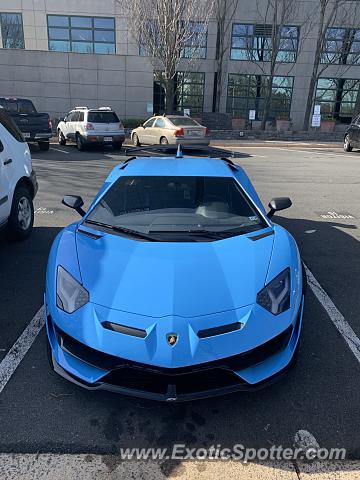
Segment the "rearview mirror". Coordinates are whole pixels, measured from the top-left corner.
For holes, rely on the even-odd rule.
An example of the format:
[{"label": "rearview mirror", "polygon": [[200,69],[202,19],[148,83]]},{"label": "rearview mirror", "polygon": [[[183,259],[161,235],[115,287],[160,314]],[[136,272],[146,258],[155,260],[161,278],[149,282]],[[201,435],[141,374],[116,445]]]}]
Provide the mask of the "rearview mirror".
[{"label": "rearview mirror", "polygon": [[267,213],[268,218],[272,218],[275,213],[275,212],[287,209],[291,207],[292,205],[292,201],[287,197],[279,197],[271,200],[268,206],[269,206],[270,210],[268,214]]},{"label": "rearview mirror", "polygon": [[84,216],[86,212],[81,208],[84,204],[84,203],[81,197],[72,195],[68,195],[63,198],[62,203],[64,205],[70,208],[75,210],[79,215],[83,217]]}]

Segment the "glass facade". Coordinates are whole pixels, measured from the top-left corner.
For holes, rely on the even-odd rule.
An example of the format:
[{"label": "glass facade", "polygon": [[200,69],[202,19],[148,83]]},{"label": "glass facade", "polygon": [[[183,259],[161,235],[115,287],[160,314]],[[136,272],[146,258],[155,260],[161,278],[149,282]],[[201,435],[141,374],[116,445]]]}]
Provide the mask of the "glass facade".
[{"label": "glass facade", "polygon": [[360,65],[360,31],[352,28],[329,28],[327,31],[321,58],[321,62],[325,64]]},{"label": "glass facade", "polygon": [[1,34],[2,38],[2,47],[8,49],[24,49],[25,47],[23,28],[22,14],[18,13],[0,13]]},{"label": "glass facade", "polygon": [[[191,115],[195,113],[199,113],[203,111],[205,79],[205,74],[197,72],[177,72],[175,79],[175,95],[173,109],[174,111],[183,112],[184,109],[190,109]],[[154,96],[153,100],[154,104],[154,112],[158,114],[165,112],[165,91],[161,77],[161,74],[157,73],[155,76],[154,85]]]},{"label": "glass facade", "polygon": [[84,53],[116,54],[115,23],[115,19],[106,17],[89,17],[71,16],[47,15],[48,25],[49,50],[54,51]]},{"label": "glass facade", "polygon": [[207,51],[207,30],[203,22],[190,22],[189,29],[192,32],[181,55],[185,58],[194,58],[205,59]]},{"label": "glass facade", "polygon": [[350,123],[353,116],[359,112],[355,111],[357,103],[357,99],[359,92],[360,80],[354,79],[332,78],[320,78],[317,83],[316,98],[315,103],[321,105],[321,113],[323,118],[333,118],[343,123]]},{"label": "glass facade", "polygon": [[[238,118],[248,118],[249,110],[256,110],[256,119],[262,119],[267,92],[270,87],[269,82],[269,77],[260,75],[247,75],[229,74],[228,80],[227,101],[227,112]],[[280,116],[289,118],[290,114],[293,85],[293,77],[275,76],[271,86],[271,101],[270,106],[269,119],[274,119]]]},{"label": "glass facade", "polygon": [[263,25],[241,24],[233,24],[231,47],[231,52],[230,56],[231,60],[260,61],[270,61],[272,53],[272,38],[274,34],[279,41],[279,47],[276,60],[277,62],[288,63],[296,62],[298,46],[299,28],[295,26],[283,26],[280,31],[273,32],[272,25]]}]

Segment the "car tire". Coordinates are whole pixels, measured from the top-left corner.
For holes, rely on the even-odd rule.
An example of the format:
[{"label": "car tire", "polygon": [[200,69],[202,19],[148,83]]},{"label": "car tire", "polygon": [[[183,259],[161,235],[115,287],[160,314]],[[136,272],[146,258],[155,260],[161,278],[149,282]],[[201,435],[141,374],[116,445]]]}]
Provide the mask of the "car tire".
[{"label": "car tire", "polygon": [[77,134],[76,137],[76,145],[78,150],[81,151],[85,150],[85,145],[82,136],[79,134]]},{"label": "car tire", "polygon": [[11,237],[16,240],[24,240],[30,235],[33,227],[34,217],[34,213],[33,198],[31,193],[27,187],[17,187],[14,193],[10,215],[8,221],[8,228]]},{"label": "car tire", "polygon": [[122,147],[122,142],[116,142],[114,143],[113,144],[113,149],[116,150],[120,150]]},{"label": "car tire", "polygon": [[138,135],[135,132],[132,137],[132,141],[134,146],[139,147],[141,146],[141,143],[140,143]]},{"label": "car tire", "polygon": [[50,147],[50,143],[48,142],[38,142],[39,149],[42,151],[48,151]]},{"label": "car tire", "polygon": [[344,141],[344,151],[346,152],[350,152],[354,149],[353,148],[350,143],[350,140],[349,135],[346,135]]},{"label": "car tire", "polygon": [[58,132],[58,141],[59,145],[64,146],[66,145],[66,139],[60,129]]},{"label": "car tire", "polygon": [[160,144],[163,145],[168,145],[169,143],[167,138],[165,137],[161,137],[160,140]]}]

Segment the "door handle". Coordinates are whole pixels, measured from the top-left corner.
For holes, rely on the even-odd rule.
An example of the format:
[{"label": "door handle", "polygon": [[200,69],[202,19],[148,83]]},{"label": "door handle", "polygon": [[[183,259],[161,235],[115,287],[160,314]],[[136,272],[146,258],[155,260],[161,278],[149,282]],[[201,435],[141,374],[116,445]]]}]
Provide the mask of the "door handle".
[{"label": "door handle", "polygon": [[8,165],[12,163],[12,159],[9,159],[5,160],[3,164],[4,164],[4,166]]}]

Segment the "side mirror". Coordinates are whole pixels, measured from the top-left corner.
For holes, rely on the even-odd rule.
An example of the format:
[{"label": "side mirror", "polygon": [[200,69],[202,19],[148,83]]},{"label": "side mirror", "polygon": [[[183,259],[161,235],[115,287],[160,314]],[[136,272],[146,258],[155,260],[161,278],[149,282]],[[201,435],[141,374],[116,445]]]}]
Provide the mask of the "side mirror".
[{"label": "side mirror", "polygon": [[146,128],[144,122],[141,126],[145,129]]},{"label": "side mirror", "polygon": [[72,195],[68,195],[63,198],[62,203],[64,205],[70,208],[75,210],[79,215],[83,217],[84,216],[86,212],[81,208],[84,204],[84,203],[81,197]]},{"label": "side mirror", "polygon": [[64,123],[68,122],[67,121],[67,117],[64,117],[63,120]]},{"label": "side mirror", "polygon": [[270,210],[268,214],[267,213],[268,218],[272,218],[275,213],[276,212],[290,208],[292,205],[292,201],[287,197],[279,197],[271,200],[268,206],[269,206]]}]

